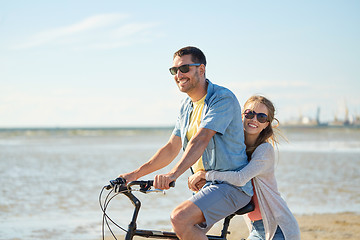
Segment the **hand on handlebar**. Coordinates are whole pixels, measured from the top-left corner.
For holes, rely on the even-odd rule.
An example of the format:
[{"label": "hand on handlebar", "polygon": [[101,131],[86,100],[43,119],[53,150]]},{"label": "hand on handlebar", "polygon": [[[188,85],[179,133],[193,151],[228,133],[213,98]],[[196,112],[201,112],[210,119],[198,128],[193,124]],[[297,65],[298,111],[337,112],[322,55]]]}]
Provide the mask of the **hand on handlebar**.
[{"label": "hand on handlebar", "polygon": [[130,172],[131,173],[127,173],[119,175],[118,178],[122,178],[126,180],[126,184],[127,183],[137,180],[137,177],[134,173]]},{"label": "hand on handlebar", "polygon": [[112,189],[113,189],[115,193],[119,193],[122,192],[127,189],[126,186],[126,180],[123,178],[119,177],[114,180],[111,180],[109,185],[104,186],[107,190]]},{"label": "hand on handlebar", "polygon": [[161,175],[156,175],[154,179],[154,183],[153,184],[154,188],[165,190],[170,188],[170,183],[175,181],[177,179],[171,174],[159,174]]}]

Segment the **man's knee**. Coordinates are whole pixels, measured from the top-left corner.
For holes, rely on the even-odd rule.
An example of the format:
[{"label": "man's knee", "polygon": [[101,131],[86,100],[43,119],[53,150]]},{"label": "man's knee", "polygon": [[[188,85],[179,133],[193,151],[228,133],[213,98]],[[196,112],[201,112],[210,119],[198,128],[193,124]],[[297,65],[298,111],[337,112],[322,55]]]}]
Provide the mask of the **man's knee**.
[{"label": "man's knee", "polygon": [[171,216],[171,222],[174,227],[180,225],[178,224],[182,224],[186,221],[187,213],[188,215],[187,210],[188,206],[183,203],[179,205],[172,211]]},{"label": "man's knee", "polygon": [[171,222],[174,228],[177,228],[183,226],[190,225],[194,225],[200,223],[204,221],[204,218],[200,208],[190,201],[185,201],[174,209],[171,214]]}]

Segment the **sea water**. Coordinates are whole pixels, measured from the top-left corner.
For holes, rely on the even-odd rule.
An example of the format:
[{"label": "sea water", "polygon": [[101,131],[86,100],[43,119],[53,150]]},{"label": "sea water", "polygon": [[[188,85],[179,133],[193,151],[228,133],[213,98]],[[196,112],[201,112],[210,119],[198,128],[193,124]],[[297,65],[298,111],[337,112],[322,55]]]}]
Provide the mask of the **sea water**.
[{"label": "sea water", "polygon": [[[149,159],[168,140],[171,133],[170,127],[161,129],[6,129],[0,130],[0,239],[101,239],[102,214],[98,199],[101,188],[121,173],[131,171]],[[281,143],[276,150],[276,175],[280,192],[294,214],[350,212],[360,213],[360,129],[354,128],[285,128],[281,132],[288,140],[281,139]],[[167,191],[165,195],[160,193],[148,194],[137,194],[143,203],[138,222],[139,227],[170,230],[169,216],[174,206],[190,197],[192,193],[187,188],[187,178],[191,172],[186,172],[177,180],[175,188]],[[127,228],[132,212],[132,206],[126,198],[119,195],[110,202],[107,211],[110,217],[122,226]],[[175,164],[172,164],[157,174],[168,171]],[[155,173],[143,178],[145,180],[153,178]],[[117,235],[122,232],[112,227]]]}]

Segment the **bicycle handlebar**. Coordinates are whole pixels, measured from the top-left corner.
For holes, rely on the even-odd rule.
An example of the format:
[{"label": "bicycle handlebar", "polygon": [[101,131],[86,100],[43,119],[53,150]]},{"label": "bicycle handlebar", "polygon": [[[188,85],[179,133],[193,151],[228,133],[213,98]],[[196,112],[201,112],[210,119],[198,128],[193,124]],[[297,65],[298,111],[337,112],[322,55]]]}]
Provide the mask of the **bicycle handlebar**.
[{"label": "bicycle handlebar", "polygon": [[[132,188],[130,187],[136,185],[140,186],[140,190],[141,192],[145,192],[147,191],[153,186],[154,180],[142,181],[144,180],[133,181],[127,184],[126,185],[126,180],[123,178],[116,178],[115,180],[111,180],[109,185],[108,185],[104,187],[108,190],[115,187],[115,185],[119,186],[121,190],[128,190]],[[175,181],[171,181],[173,182],[170,182],[169,187],[175,187]]]},{"label": "bicycle handlebar", "polygon": [[[153,186],[154,180],[150,180],[146,181],[141,180],[139,181],[133,181],[128,184],[129,187],[130,185],[130,187],[134,185],[135,185],[144,186],[142,185],[151,186],[149,187]],[[175,187],[175,181],[171,181],[173,182],[170,182],[169,187]]]}]

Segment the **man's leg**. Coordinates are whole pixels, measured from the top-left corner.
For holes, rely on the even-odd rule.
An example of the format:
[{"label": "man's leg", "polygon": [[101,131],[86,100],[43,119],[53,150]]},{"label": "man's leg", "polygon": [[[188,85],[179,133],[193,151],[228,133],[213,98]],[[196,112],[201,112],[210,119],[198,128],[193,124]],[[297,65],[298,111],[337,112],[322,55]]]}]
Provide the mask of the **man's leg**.
[{"label": "man's leg", "polygon": [[174,209],[171,215],[171,222],[174,230],[178,237],[183,240],[207,240],[205,232],[200,229],[196,224],[200,223],[205,222],[205,219],[202,212],[199,207],[194,204],[193,202],[189,201],[185,201],[178,206]]}]

